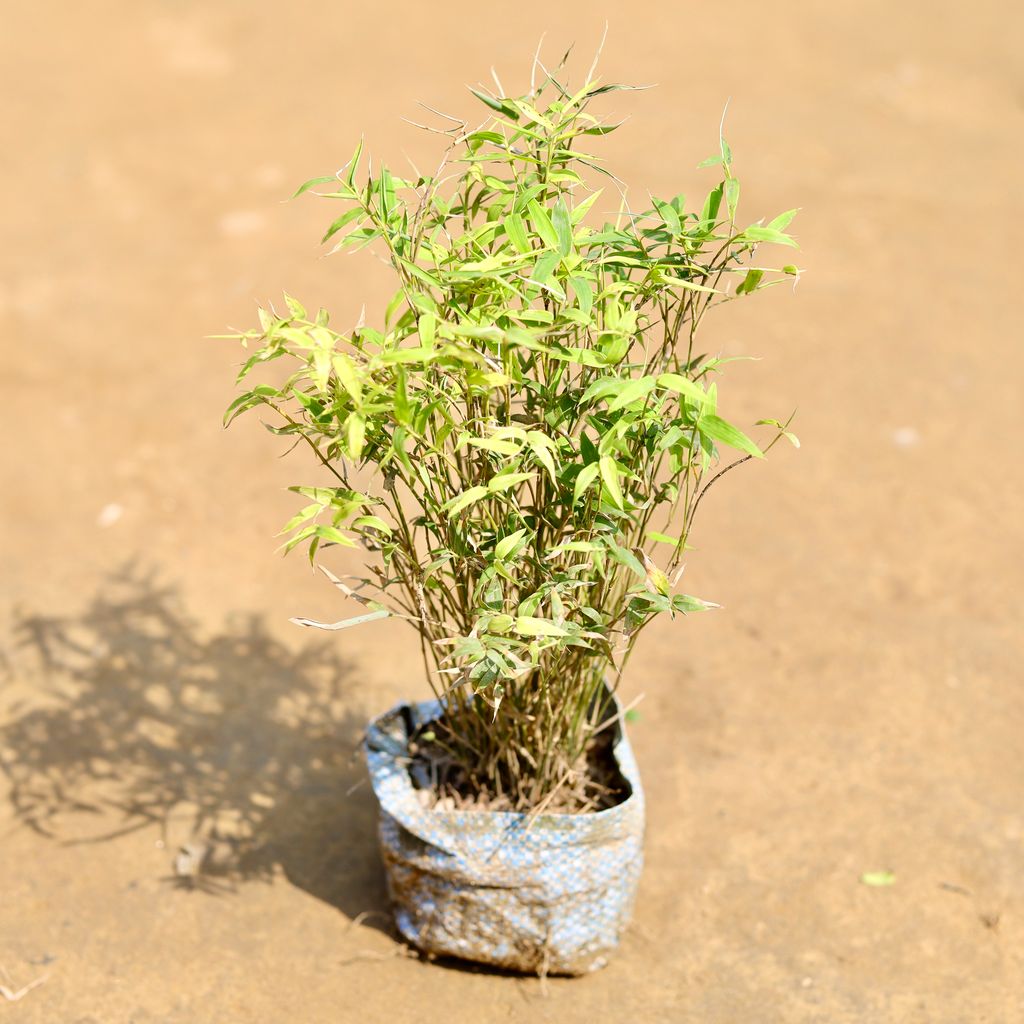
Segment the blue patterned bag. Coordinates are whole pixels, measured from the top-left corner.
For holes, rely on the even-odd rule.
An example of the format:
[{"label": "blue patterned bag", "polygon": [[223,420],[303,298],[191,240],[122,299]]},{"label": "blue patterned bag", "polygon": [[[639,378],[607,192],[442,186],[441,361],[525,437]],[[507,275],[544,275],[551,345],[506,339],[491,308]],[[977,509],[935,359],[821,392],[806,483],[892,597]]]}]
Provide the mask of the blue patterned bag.
[{"label": "blue patterned bag", "polygon": [[580,975],[603,967],[629,921],[642,866],[644,818],[643,795],[634,756],[623,731],[618,726],[614,755],[632,791],[625,801],[609,809],[593,813],[528,815],[508,812],[452,811],[423,808],[409,774],[408,733],[440,716],[438,702],[399,705],[370,723],[365,742],[370,778],[380,804],[380,841],[398,929],[406,940],[424,952],[457,957],[530,973]]}]

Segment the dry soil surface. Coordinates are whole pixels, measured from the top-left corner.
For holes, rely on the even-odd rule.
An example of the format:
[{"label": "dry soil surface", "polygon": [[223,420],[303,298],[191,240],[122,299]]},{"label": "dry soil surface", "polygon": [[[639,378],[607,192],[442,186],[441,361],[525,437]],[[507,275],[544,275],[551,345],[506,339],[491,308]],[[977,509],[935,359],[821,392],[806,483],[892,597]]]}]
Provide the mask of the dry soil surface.
[{"label": "dry soil surface", "polygon": [[[4,245],[0,251],[4,441],[0,453],[0,760],[0,977],[3,1021],[94,1024],[251,1021],[994,1022],[1024,1021],[1024,681],[1019,594],[1024,583],[1019,242],[1023,109],[1020,6],[1007,3],[572,4],[380,4],[42,0],[5,7],[0,52]],[[750,219],[797,206],[803,282],[722,309],[705,336],[711,348],[765,358],[734,364],[722,403],[741,423],[798,406],[803,447],[731,476],[706,501],[688,570],[691,590],[725,605],[723,612],[656,627],[635,660],[626,696],[646,695],[633,734],[649,796],[648,858],[634,928],[607,970],[578,981],[525,979],[407,957],[392,933],[373,831],[375,807],[353,752],[367,714],[424,691],[415,638],[386,622],[333,638],[301,636],[288,616],[341,617],[334,593],[301,562],[275,558],[273,533],[294,507],[285,486],[314,476],[301,457],[283,461],[255,419],[222,433],[238,351],[203,336],[254,322],[254,304],[291,293],[347,322],[387,301],[387,279],[374,258],[321,258],[315,242],[333,213],[325,201],[281,202],[302,179],[343,165],[361,132],[377,156],[433,160],[435,140],[400,121],[421,99],[456,113],[474,109],[464,85],[498,75],[520,85],[541,32],[550,56],[576,40],[581,73],[609,18],[606,79],[659,83],[655,91],[614,95],[607,111],[632,118],[603,151],[639,194],[702,194],[714,181],[695,164],[714,148],[723,103]],[[223,835],[197,885],[183,884],[190,855],[177,853],[198,824]],[[892,871],[894,885],[863,885],[867,871]]]}]

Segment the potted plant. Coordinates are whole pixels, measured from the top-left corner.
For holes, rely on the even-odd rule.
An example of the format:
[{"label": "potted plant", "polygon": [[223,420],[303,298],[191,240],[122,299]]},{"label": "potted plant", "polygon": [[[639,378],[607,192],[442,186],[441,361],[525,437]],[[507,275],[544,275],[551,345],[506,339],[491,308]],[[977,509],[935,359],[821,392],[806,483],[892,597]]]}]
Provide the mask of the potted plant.
[{"label": "potted plant", "polygon": [[[799,273],[792,265],[773,270],[754,257],[763,244],[795,245],[785,230],[794,211],[740,228],[737,218],[739,186],[726,140],[709,161],[719,180],[696,208],[681,195],[633,210],[589,145],[615,129],[590,113],[594,100],[620,87],[590,80],[575,90],[560,79],[562,64],[517,98],[472,90],[489,111],[482,126],[446,121],[444,157],[436,173],[403,180],[382,165],[360,173],[362,142],[343,171],[302,185],[341,207],[323,238],[336,250],[377,246],[394,270],[396,290],[379,320],[342,330],[287,296],[287,310],[260,309],[260,328],[238,336],[252,350],[238,377],[247,387],[226,412],[227,421],[254,407],[275,414],[270,430],[309,450],[321,467],[320,481],[294,488],[305,504],[284,528],[286,550],[305,544],[311,562],[330,544],[366,550],[368,573],[356,579],[323,572],[362,611],[338,622],[293,621],[336,631],[386,617],[401,618],[418,632],[433,701],[402,705],[372,722],[365,739],[371,775],[381,806],[381,842],[400,931],[420,949],[543,973],[582,973],[601,965],[629,919],[642,858],[643,796],[617,696],[624,668],[641,632],[657,615],[684,616],[713,606],[677,590],[694,516],[709,487],[739,463],[759,458],[789,431],[772,418],[764,448],[719,414],[716,378],[727,359],[701,353],[695,338],[707,311]],[[290,375],[252,386],[251,374],[282,358]]]}]

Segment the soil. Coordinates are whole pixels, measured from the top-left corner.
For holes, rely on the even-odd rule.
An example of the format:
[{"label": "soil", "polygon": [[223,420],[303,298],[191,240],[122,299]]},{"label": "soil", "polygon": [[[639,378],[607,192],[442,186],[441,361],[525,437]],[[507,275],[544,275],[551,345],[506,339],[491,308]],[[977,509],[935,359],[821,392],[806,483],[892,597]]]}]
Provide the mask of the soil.
[{"label": "soil", "polygon": [[592,813],[614,807],[629,797],[632,791],[629,783],[622,773],[614,753],[618,727],[600,729],[588,740],[583,753],[570,771],[559,768],[561,775],[558,787],[534,805],[519,806],[504,792],[498,792],[496,786],[476,784],[469,772],[452,753],[457,748],[446,723],[438,718],[420,726],[411,737],[409,744],[409,775],[424,806],[444,810],[562,814]]},{"label": "soil", "polygon": [[[1024,656],[1020,609],[1024,570],[1019,274],[1014,228],[1022,222],[1021,8],[1004,2],[733,5],[477,3],[361,5],[147,0],[76,3],[7,4],[0,41],[0,105],[5,132],[0,290],[4,437],[0,459],[0,1014],[22,1023],[572,1021],[1010,1023],[1024,1019]],[[415,636],[386,621],[332,636],[300,632],[287,618],[352,615],[299,558],[274,557],[274,533],[296,508],[285,486],[319,479],[299,455],[284,460],[256,420],[220,431],[239,351],[205,336],[254,323],[254,304],[288,292],[350,324],[389,300],[388,276],[371,256],[321,259],[315,242],[336,214],[327,200],[281,201],[304,179],[342,166],[362,132],[375,158],[434,160],[433,139],[399,120],[425,118],[417,99],[447,112],[473,109],[463,84],[498,76],[519,85],[541,32],[552,60],[573,40],[585,69],[607,16],[606,80],[659,84],[647,93],[611,93],[607,111],[631,119],[598,145],[636,194],[703,196],[715,179],[694,165],[715,148],[722,106],[750,220],[797,206],[802,282],[725,306],[707,324],[706,347],[763,360],[731,364],[719,387],[723,409],[740,423],[797,411],[802,448],[735,471],[702,504],[686,589],[725,608],[652,628],[631,663],[623,700],[645,695],[631,733],[648,796],[647,856],[634,927],[607,969],[583,980],[540,982],[407,957],[388,919],[371,794],[354,753],[366,718],[402,699],[425,697]]]}]

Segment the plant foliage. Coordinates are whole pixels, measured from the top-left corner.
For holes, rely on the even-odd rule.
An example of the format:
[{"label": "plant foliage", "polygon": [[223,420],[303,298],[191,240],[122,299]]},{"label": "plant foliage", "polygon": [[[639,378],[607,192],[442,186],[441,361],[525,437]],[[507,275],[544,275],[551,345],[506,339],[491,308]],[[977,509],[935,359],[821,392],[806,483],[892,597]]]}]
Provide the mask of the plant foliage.
[{"label": "plant foliage", "polygon": [[[614,129],[590,112],[596,98],[622,87],[590,81],[574,91],[559,78],[561,66],[520,97],[473,91],[490,115],[478,128],[460,122],[441,130],[447,148],[437,173],[408,180],[381,166],[364,172],[361,143],[342,172],[306,182],[296,194],[313,190],[340,209],[323,235],[334,251],[379,247],[393,268],[397,289],[377,325],[335,330],[323,309],[312,314],[289,296],[286,311],[259,310],[260,328],[239,336],[252,351],[238,376],[246,388],[227,410],[227,422],[255,407],[276,416],[269,430],[310,449],[331,479],[293,488],[304,504],[284,529],[286,550],[304,544],[312,561],[326,545],[360,546],[369,553],[367,576],[346,582],[324,570],[340,590],[364,606],[361,614],[333,624],[298,622],[341,629],[391,614],[418,630],[431,683],[447,709],[441,741],[475,789],[518,809],[536,808],[566,788],[586,797],[585,754],[604,713],[605,680],[613,692],[638,635],[655,616],[703,611],[710,603],[676,590],[695,513],[706,489],[734,465],[764,456],[761,446],[720,413],[715,378],[727,360],[697,353],[695,337],[708,310],[799,274],[793,265],[775,269],[755,259],[762,244],[795,245],[786,230],[795,210],[741,227],[737,219],[740,188],[727,142],[703,166],[716,168],[719,180],[695,207],[680,194],[631,211],[617,180],[588,148]],[[288,367],[287,379],[252,384],[253,371],[280,358]],[[771,430],[765,451],[787,433],[787,424],[764,419]],[[602,218],[612,196],[617,214]]]}]

